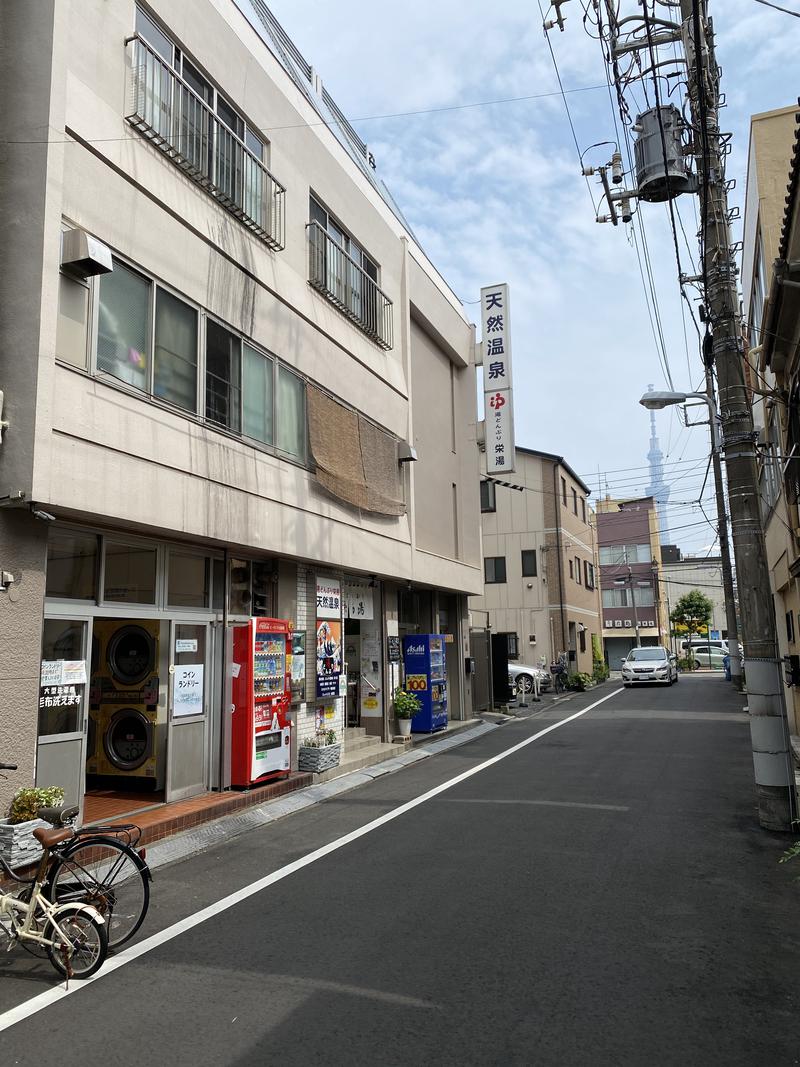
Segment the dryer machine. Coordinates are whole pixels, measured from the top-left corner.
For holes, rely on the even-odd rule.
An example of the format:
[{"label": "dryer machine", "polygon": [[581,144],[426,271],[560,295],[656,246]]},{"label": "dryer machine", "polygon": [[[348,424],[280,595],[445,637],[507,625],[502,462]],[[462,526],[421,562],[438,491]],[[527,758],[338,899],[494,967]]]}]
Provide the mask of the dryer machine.
[{"label": "dryer machine", "polygon": [[156,789],[161,787],[157,742],[158,699],[159,694],[158,659],[160,622],[153,620],[96,620],[94,625],[93,668],[90,702],[91,713],[96,722],[96,740],[87,763],[87,774],[123,778],[130,780],[125,785]]}]

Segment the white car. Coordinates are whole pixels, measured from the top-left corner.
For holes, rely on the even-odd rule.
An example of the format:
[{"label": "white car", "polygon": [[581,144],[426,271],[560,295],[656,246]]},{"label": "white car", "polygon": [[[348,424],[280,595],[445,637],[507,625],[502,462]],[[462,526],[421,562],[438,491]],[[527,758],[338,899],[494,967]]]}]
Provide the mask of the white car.
[{"label": "white car", "polygon": [[534,675],[539,677],[539,691],[543,692],[549,689],[552,683],[551,676],[547,669],[514,662],[509,664],[508,671],[508,681],[516,697],[531,695],[534,690]]},{"label": "white car", "polygon": [[662,646],[633,647],[622,664],[622,674],[623,686],[628,687],[635,684],[652,682],[671,685],[678,680],[678,675],[676,657]]}]

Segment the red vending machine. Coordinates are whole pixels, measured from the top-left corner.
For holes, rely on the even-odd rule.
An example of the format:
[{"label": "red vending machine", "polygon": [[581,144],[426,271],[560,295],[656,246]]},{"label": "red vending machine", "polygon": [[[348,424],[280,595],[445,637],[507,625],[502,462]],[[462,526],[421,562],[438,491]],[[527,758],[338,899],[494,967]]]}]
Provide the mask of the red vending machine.
[{"label": "red vending machine", "polygon": [[289,713],[291,696],[291,667],[292,625],[289,621],[259,617],[233,628],[233,667],[232,696],[234,705],[231,740],[231,784],[235,787],[248,787],[269,777],[286,776],[290,773],[291,750]]}]

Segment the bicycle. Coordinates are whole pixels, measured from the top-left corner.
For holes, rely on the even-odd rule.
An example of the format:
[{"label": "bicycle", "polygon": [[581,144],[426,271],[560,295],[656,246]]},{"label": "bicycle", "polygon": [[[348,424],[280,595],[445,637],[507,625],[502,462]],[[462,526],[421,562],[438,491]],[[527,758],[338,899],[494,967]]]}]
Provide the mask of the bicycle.
[{"label": "bicycle", "polygon": [[[73,828],[72,842],[57,850],[48,872],[44,891],[49,901],[60,903],[79,901],[92,905],[107,921],[109,950],[118,949],[133,937],[143,922],[148,910],[152,874],[145,858],[145,851],[136,848],[141,835],[140,827],[131,824]],[[37,814],[55,827],[62,827],[77,816],[79,807],[41,808]]]},{"label": "bicycle", "polygon": [[[62,846],[54,846],[43,889],[46,899],[57,904],[82,902],[91,905],[106,921],[109,950],[118,949],[133,937],[143,922],[149,906],[149,890],[152,874],[145,858],[145,850],[136,848],[141,836],[141,828],[132,824],[119,824],[77,828],[70,824],[71,833]],[[79,810],[76,805],[39,809],[38,815],[58,830],[75,820]],[[17,770],[16,765],[0,764],[0,769]]]},{"label": "bicycle", "polygon": [[553,686],[555,694],[559,695],[567,691],[567,679],[568,673],[567,668],[563,662],[559,661],[550,665],[550,671],[553,678]]},{"label": "bicycle", "polygon": [[[74,832],[69,828],[55,829],[36,828],[34,836],[44,849],[33,879],[21,878],[0,856],[0,865],[12,880],[28,887],[24,892],[17,896],[10,892],[0,894],[0,930],[8,940],[8,951],[17,942],[46,949],[50,962],[63,978],[86,979],[95,973],[105,961],[108,951],[108,932],[106,922],[94,907],[82,902],[54,902],[46,897],[43,888],[50,864],[51,850],[72,837]],[[5,769],[15,769],[8,765],[0,765]]]}]

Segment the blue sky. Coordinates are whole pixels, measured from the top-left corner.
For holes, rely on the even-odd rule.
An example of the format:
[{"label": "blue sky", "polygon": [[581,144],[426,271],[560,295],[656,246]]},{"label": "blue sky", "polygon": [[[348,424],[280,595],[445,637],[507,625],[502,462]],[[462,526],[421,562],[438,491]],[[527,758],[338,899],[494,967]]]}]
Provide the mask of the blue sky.
[{"label": "blue sky", "polygon": [[[636,402],[649,383],[665,388],[635,253],[626,228],[594,223],[595,186],[581,178],[578,155],[560,96],[379,119],[375,116],[553,93],[558,86],[536,3],[513,0],[491,6],[471,0],[406,0],[401,7],[354,0],[324,6],[317,0],[270,0],[271,9],[375,155],[379,170],[428,253],[476,320],[480,285],[509,281],[512,300],[517,444],[562,454],[597,492],[599,470],[612,495],[636,495],[646,484],[649,416]],[[734,202],[743,194],[750,114],[797,103],[800,21],[750,0],[710,0],[728,106],[722,111],[722,127],[735,135],[727,175],[737,179]],[[664,205],[644,205],[642,210],[671,372],[677,390],[698,386],[701,376],[694,326],[681,312],[672,239]],[[714,537],[696,505],[708,454],[706,429],[685,429],[677,412],[659,414],[658,430],[673,484],[670,520],[674,539],[686,550],[707,550]],[[603,85],[605,77],[600,45],[583,30],[579,0],[563,4],[567,32],[549,34],[565,89]],[[567,94],[579,148],[615,138],[612,110],[605,88]],[[685,196],[676,201],[688,240],[680,246],[685,271],[692,271],[687,244],[696,258],[696,197]],[[586,152],[586,162],[607,162],[609,146]],[[785,6],[800,11],[800,0],[786,0]]]}]

